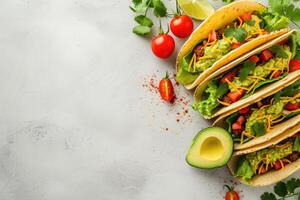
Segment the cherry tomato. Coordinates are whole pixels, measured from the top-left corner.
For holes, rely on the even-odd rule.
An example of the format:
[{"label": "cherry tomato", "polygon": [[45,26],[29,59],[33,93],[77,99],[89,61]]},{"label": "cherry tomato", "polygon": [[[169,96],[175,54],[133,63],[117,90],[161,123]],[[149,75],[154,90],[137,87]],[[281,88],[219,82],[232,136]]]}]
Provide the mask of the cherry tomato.
[{"label": "cherry tomato", "polygon": [[240,47],[242,44],[243,43],[238,42],[237,43],[233,43],[231,46],[232,49],[236,49]]},{"label": "cherry tomato", "polygon": [[243,22],[248,21],[249,21],[253,18],[252,17],[251,13],[246,13],[240,16],[240,17]]},{"label": "cherry tomato", "polygon": [[237,71],[238,70],[233,70],[229,72],[223,76],[223,77],[220,81],[220,83],[226,83],[226,79],[231,82],[232,80],[233,82],[235,75],[236,77]]},{"label": "cherry tomato", "polygon": [[280,71],[276,71],[273,76],[273,78],[276,78],[282,75],[282,72]]},{"label": "cherry tomato", "polygon": [[171,56],[174,50],[175,46],[175,42],[173,38],[170,35],[166,34],[161,34],[152,39],[151,44],[152,48],[152,52],[158,57],[163,59],[167,58]]},{"label": "cherry tomato", "polygon": [[180,38],[184,38],[189,36],[193,31],[193,22],[189,16],[185,15],[180,15],[182,16],[176,16],[171,20],[170,25],[171,30],[174,35]]},{"label": "cherry tomato", "polygon": [[260,56],[260,59],[265,62],[272,58],[273,56],[272,52],[268,50],[264,50],[264,52],[263,50]]},{"label": "cherry tomato", "polygon": [[296,71],[300,69],[300,60],[293,59],[295,60],[291,60],[289,64],[289,71],[291,72]]},{"label": "cherry tomato", "polygon": [[291,111],[299,109],[299,105],[297,104],[295,104],[289,103],[285,105],[285,109],[289,111]]},{"label": "cherry tomato", "polygon": [[241,115],[240,115],[237,120],[238,123],[242,125],[246,122],[246,120],[245,116]]},{"label": "cherry tomato", "polygon": [[169,78],[167,73],[165,77],[165,78],[162,79],[159,84],[159,92],[163,100],[168,101],[166,102],[171,102],[175,97],[174,93],[174,89],[172,83]]},{"label": "cherry tomato", "polygon": [[254,55],[250,57],[249,60],[256,63],[260,61],[259,57],[256,55]]},{"label": "cherry tomato", "polygon": [[237,101],[243,96],[244,92],[245,91],[241,89],[241,90],[238,91],[240,92],[229,92],[227,95],[230,99],[232,103],[236,102]]},{"label": "cherry tomato", "polygon": [[239,113],[243,115],[249,114],[247,113],[250,111],[250,107],[248,106],[246,107],[245,107],[239,110]]},{"label": "cherry tomato", "polygon": [[217,34],[215,30],[214,30],[209,34],[208,41],[209,43],[215,41],[217,38]]},{"label": "cherry tomato", "polygon": [[236,191],[235,192],[233,187],[230,187],[227,185],[224,186],[228,189],[227,193],[226,191],[225,200],[240,200],[239,195]]},{"label": "cherry tomato", "polygon": [[282,167],[282,165],[280,161],[278,159],[274,164],[274,169],[276,170],[280,170]]}]

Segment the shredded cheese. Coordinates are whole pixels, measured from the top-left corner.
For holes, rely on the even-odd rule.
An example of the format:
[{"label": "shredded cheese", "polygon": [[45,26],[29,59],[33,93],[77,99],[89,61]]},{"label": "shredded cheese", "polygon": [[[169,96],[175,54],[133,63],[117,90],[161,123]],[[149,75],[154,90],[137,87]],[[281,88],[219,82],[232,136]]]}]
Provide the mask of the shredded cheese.
[{"label": "shredded cheese", "polygon": [[226,102],[220,101],[222,100],[217,99],[217,101],[221,104],[225,106],[229,106],[230,104]]},{"label": "shredded cheese", "polygon": [[234,83],[230,82],[226,77],[225,80],[228,84],[229,85],[233,88],[235,89],[233,90],[239,91],[238,86],[237,87]]}]

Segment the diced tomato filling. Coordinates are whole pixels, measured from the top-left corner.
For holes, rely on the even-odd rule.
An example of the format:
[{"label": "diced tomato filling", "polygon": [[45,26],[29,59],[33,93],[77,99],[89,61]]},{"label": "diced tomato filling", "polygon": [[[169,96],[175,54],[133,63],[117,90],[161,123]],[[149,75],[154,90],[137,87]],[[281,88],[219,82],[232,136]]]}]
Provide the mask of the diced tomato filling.
[{"label": "diced tomato filling", "polygon": [[240,16],[240,17],[243,22],[248,21],[250,21],[252,18],[252,16],[250,12],[248,13],[246,13]]},{"label": "diced tomato filling", "polygon": [[291,60],[289,64],[289,71],[291,72],[296,71],[300,69],[300,60],[294,60],[296,59],[292,60]]},{"label": "diced tomato filling", "polygon": [[260,61],[259,57],[256,55],[254,55],[250,57],[249,60],[256,63]]},{"label": "diced tomato filling", "polygon": [[250,107],[248,106],[246,107],[245,107],[239,110],[239,113],[243,115],[245,115],[249,113],[250,109]]},{"label": "diced tomato filling", "polygon": [[236,49],[240,47],[242,44],[243,43],[238,42],[237,43],[233,43],[231,46],[232,49]]},{"label": "diced tomato filling", "polygon": [[[231,71],[224,75],[224,76],[220,81],[220,83],[225,83],[225,82],[229,81],[232,82],[233,81],[235,76],[236,76],[237,72],[237,70],[233,70]],[[227,78],[227,81],[226,80]]]},{"label": "diced tomato filling", "polygon": [[214,30],[209,34],[208,41],[209,43],[215,41],[217,38],[217,34],[215,30]]},{"label": "diced tomato filling", "polygon": [[267,170],[265,166],[261,166],[260,170],[259,168],[259,173],[257,174],[263,174],[267,172]]},{"label": "diced tomato filling", "polygon": [[285,105],[285,109],[289,111],[291,111],[299,109],[299,105],[297,104],[295,104],[289,103]]},{"label": "diced tomato filling", "polygon": [[274,169],[276,170],[280,170],[283,166],[282,167],[283,163],[278,160],[274,163]]},{"label": "diced tomato filling", "polygon": [[264,52],[263,50],[260,56],[260,59],[265,62],[266,62],[273,57],[273,56],[272,52],[268,50],[264,50]]},{"label": "diced tomato filling", "polygon": [[273,78],[276,78],[282,75],[282,72],[280,71],[276,71],[273,76]]},{"label": "diced tomato filling", "polygon": [[240,116],[239,117],[237,120],[238,123],[242,125],[243,124],[246,122],[246,118],[242,115]]},{"label": "diced tomato filling", "polygon": [[237,92],[229,92],[227,95],[227,97],[229,97],[232,103],[233,103],[239,100],[243,95],[245,91],[246,90],[241,89]]}]

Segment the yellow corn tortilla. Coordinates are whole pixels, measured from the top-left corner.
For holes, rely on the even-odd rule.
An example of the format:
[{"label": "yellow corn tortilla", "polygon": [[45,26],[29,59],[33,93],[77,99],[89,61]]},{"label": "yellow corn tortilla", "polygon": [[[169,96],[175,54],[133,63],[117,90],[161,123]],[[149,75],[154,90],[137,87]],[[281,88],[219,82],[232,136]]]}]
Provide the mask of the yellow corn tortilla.
[{"label": "yellow corn tortilla", "polygon": [[[298,158],[298,160],[287,165],[283,168],[279,170],[277,170],[271,171],[261,175],[257,175],[252,178],[251,181],[248,182],[240,178],[237,178],[239,181],[250,186],[258,187],[263,186],[265,186],[276,183],[286,178],[294,173],[298,170],[300,169],[300,158]],[[235,152],[233,156],[227,165],[229,170],[233,175],[236,170],[237,163],[239,156],[243,155],[263,149],[279,143],[280,142],[292,136],[300,131],[300,124],[297,125],[281,133],[278,137],[274,138],[271,140],[259,145],[257,145],[249,149],[239,151]]]},{"label": "yellow corn tortilla", "polygon": [[[248,12],[261,11],[265,9],[264,5],[261,4],[255,1],[247,0],[243,0],[234,2],[223,7],[218,10],[212,15],[205,20],[191,35],[181,48],[178,54],[176,61],[176,71],[178,72],[180,64],[184,56],[188,54],[197,44],[207,38],[210,33],[214,30],[217,30],[223,27],[232,22],[238,17],[243,14]],[[207,69],[199,75],[197,79],[191,84],[184,86],[188,89],[193,89],[203,81],[205,80],[205,78],[223,66],[238,58],[244,54],[281,35],[288,32],[290,29],[283,29],[278,31],[272,32],[268,34],[260,36],[244,44],[238,48],[230,52],[214,63],[211,67]]]},{"label": "yellow corn tortilla", "polygon": [[[267,96],[271,95],[275,93],[296,81],[296,80],[300,78],[300,70],[290,73],[284,78],[278,81],[260,89],[252,95],[244,99],[242,99],[226,107],[218,108],[215,110],[212,116],[202,116],[207,119],[212,119],[220,116],[229,115],[239,108],[245,107],[261,100]],[[236,60],[221,68],[221,72],[217,71],[210,76],[205,79],[196,89],[194,95],[194,102],[200,102],[202,99],[202,95],[205,91],[207,85],[212,79],[233,68],[250,57],[286,39],[295,31],[293,30],[275,39],[252,51],[248,53]]]}]

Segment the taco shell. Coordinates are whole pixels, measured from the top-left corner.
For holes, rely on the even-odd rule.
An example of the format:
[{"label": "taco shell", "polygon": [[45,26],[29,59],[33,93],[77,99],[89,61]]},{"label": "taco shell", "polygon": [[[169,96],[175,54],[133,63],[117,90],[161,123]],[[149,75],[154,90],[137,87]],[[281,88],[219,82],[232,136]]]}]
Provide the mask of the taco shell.
[{"label": "taco shell", "polygon": [[[217,30],[229,24],[241,15],[248,12],[261,11],[265,9],[263,5],[257,2],[249,0],[240,0],[232,3],[217,10],[214,14],[209,17],[193,32],[189,38],[184,44],[180,50],[177,57],[176,62],[176,68],[177,74],[180,69],[180,64],[185,55],[186,55],[200,42],[207,38],[210,33],[214,30]],[[210,75],[221,67],[242,56],[246,53],[260,46],[273,39],[278,37],[283,34],[287,33],[290,29],[284,29],[272,32],[268,34],[262,35],[244,44],[237,49],[233,50],[214,63],[211,67],[202,72],[193,83],[184,86],[188,89],[193,89],[203,81]]]},{"label": "taco shell", "polygon": [[[298,170],[300,169],[300,160],[299,157],[296,161],[291,163],[287,165],[283,168],[279,170],[276,171],[274,170],[261,175],[257,175],[255,176],[248,182],[240,178],[237,178],[239,181],[247,185],[257,187],[261,186],[265,186],[276,183],[286,178],[294,173]],[[239,156],[254,152],[271,146],[277,144],[282,141],[292,136],[300,131],[300,124],[297,125],[287,130],[271,140],[259,145],[257,145],[253,147],[248,149],[235,152],[233,156],[227,165],[229,170],[233,176],[236,169],[237,163]]]}]

